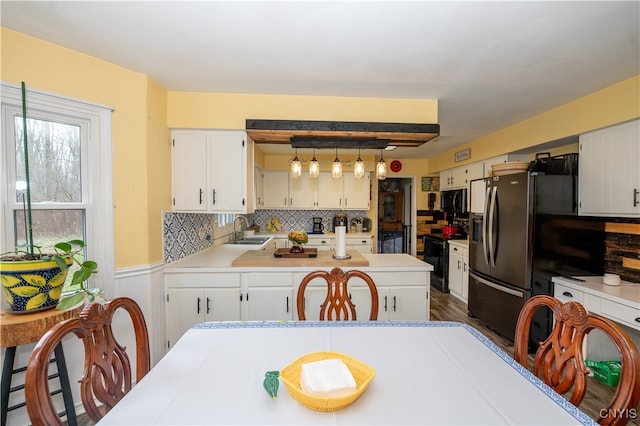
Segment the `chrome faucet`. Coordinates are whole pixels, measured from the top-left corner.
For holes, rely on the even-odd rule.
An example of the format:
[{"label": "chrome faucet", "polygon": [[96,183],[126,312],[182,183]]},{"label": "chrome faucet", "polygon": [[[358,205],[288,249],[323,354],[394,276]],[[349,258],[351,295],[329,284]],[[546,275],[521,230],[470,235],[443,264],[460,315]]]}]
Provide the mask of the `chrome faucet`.
[{"label": "chrome faucet", "polygon": [[[244,221],[248,229],[249,225],[247,218],[239,215],[235,217],[233,221],[233,241],[236,241],[241,238],[238,238],[238,231],[236,231],[236,221],[239,219],[245,220]],[[242,228],[240,228],[240,232],[242,232]]]}]

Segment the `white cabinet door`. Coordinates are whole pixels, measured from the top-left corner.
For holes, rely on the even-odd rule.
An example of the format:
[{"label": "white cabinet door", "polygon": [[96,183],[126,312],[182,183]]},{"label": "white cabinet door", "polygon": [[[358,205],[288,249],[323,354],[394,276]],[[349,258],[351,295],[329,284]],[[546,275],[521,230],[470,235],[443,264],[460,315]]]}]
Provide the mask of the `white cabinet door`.
[{"label": "white cabinet door", "polygon": [[607,216],[640,217],[640,119],[635,121],[621,124],[604,129],[580,135],[579,184],[579,215]]},{"label": "white cabinet door", "polygon": [[204,298],[204,293],[202,289],[168,289],[167,312],[167,336],[169,346],[173,346],[184,333],[194,325],[204,321],[204,310],[203,306]]},{"label": "white cabinet door", "polygon": [[289,173],[282,171],[263,171],[264,197],[264,203],[262,208],[269,209],[283,209],[289,207]]},{"label": "white cabinet door", "polygon": [[370,207],[371,191],[370,172],[366,172],[363,178],[357,180],[352,173],[343,174],[344,186],[344,197],[343,208],[348,209],[369,210]]},{"label": "white cabinet door", "polygon": [[255,166],[254,170],[255,188],[254,186],[255,202],[255,208],[260,209],[264,207],[264,173],[261,167]]},{"label": "white cabinet door", "polygon": [[182,132],[175,132],[172,136],[172,157],[173,209],[181,211],[207,211],[208,182],[207,173],[207,137],[205,133]]},{"label": "white cabinet door", "polygon": [[450,244],[449,249],[449,266],[448,264],[449,273],[448,277],[449,287],[451,294],[465,302],[467,301],[468,295],[468,248],[454,244]]},{"label": "white cabinet door", "polygon": [[168,289],[167,312],[167,334],[170,346],[173,346],[184,333],[195,324],[206,321],[235,321],[240,320],[240,288],[220,288],[204,289],[200,288],[184,289]]},{"label": "white cabinet door", "polygon": [[[380,311],[385,310],[386,320],[392,320],[423,321],[428,320],[428,290],[423,287],[413,286],[395,286],[391,288],[379,288],[379,293],[383,295],[381,299]],[[379,313],[378,319],[380,320],[381,314]]]},{"label": "white cabinet door", "polygon": [[448,268],[449,272],[448,279],[448,284],[451,294],[456,296],[460,298],[462,294],[462,276],[463,260],[462,256],[457,253],[453,247],[451,247],[449,253],[449,263]]},{"label": "white cabinet door", "polygon": [[246,158],[246,134],[242,132],[230,132],[216,131],[210,133],[209,155],[210,169],[209,175],[211,196],[210,205],[210,210],[223,213],[232,212],[244,212],[246,204],[247,188],[246,181],[247,177]]},{"label": "white cabinet door", "polygon": [[297,178],[290,178],[289,183],[289,197],[290,207],[295,208],[308,208],[312,209],[317,207],[317,201],[318,179],[312,178],[307,174],[303,174]]},{"label": "white cabinet door", "polygon": [[336,209],[343,208],[344,180],[347,174],[343,174],[343,177],[339,179],[333,179],[330,172],[320,172],[317,182],[317,207],[323,209]]},{"label": "white cabinet door", "polygon": [[177,211],[199,211],[229,213],[249,213],[247,200],[248,188],[247,182],[248,142],[246,133],[241,131],[187,131],[177,130],[172,133],[173,147],[172,157],[173,167],[172,173],[173,187],[173,209]]},{"label": "white cabinet door", "polygon": [[295,302],[291,285],[287,287],[250,287],[246,295],[247,311],[247,317],[245,320],[251,321],[256,320],[289,320],[293,319],[293,315]]}]

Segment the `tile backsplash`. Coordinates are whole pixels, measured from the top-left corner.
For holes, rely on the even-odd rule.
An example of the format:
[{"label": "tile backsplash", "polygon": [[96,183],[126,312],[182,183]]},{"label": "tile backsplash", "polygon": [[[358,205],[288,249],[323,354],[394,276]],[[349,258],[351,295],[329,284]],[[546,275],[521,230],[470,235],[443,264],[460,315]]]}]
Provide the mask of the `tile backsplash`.
[{"label": "tile backsplash", "polygon": [[169,263],[210,247],[214,241],[214,233],[215,215],[211,214],[193,213],[185,213],[163,212],[163,219],[164,262]]},{"label": "tile backsplash", "polygon": [[[163,221],[164,263],[170,263],[210,247],[214,244],[214,240],[225,236],[214,234],[224,232],[221,228],[215,229],[215,214],[197,213],[185,213],[163,212]],[[300,229],[311,231],[314,217],[321,217],[325,228],[326,232],[332,231],[332,218],[340,211],[334,210],[259,210],[252,214],[242,215],[247,218],[250,225],[260,226],[260,231],[267,232],[266,224],[269,219],[276,217],[280,220],[284,231]],[[366,216],[367,211],[351,210],[345,212],[349,219]]]}]

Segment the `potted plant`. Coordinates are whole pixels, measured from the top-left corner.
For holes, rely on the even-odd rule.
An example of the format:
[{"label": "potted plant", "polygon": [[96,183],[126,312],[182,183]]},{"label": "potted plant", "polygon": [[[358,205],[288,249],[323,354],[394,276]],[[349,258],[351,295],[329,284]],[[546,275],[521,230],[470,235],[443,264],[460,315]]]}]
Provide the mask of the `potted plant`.
[{"label": "potted plant", "polygon": [[[96,296],[104,298],[103,290],[96,288],[87,288],[85,282],[98,268],[96,261],[84,260],[82,255],[85,245],[82,240],[73,240],[68,242],[57,243],[54,247],[55,253],[51,254],[43,254],[39,252],[40,248],[36,246],[30,246],[38,250],[38,253],[21,252],[9,253],[0,256],[0,277],[5,296],[11,307],[13,312],[29,312],[57,307],[59,309],[67,309],[78,304],[87,296],[89,301],[94,301]],[[70,284],[74,289],[60,301],[61,292],[72,264],[78,265],[78,269],[74,271]]]},{"label": "potted plant", "polygon": [[[32,231],[30,184],[28,159],[27,126],[25,94],[25,85],[23,81],[22,86],[22,101],[26,186],[25,221],[27,228],[26,236],[27,244],[26,250],[7,253],[0,255],[0,279],[3,291],[12,311],[16,313],[22,313],[53,308],[66,309],[80,303],[87,295],[89,301],[94,301],[96,296],[105,298],[101,289],[90,289],[86,287],[85,282],[91,275],[97,271],[97,263],[83,258],[85,243],[81,240],[74,240],[55,244],[53,253],[43,254],[39,246],[34,245]],[[72,276],[70,284],[73,288],[68,296],[59,301],[70,267],[75,264],[78,268]]]},{"label": "potted plant", "polygon": [[308,241],[308,236],[306,231],[302,230],[295,231],[291,231],[288,235],[288,239],[294,244],[290,250],[290,253],[304,253],[304,248],[303,250],[302,244],[306,244]]}]

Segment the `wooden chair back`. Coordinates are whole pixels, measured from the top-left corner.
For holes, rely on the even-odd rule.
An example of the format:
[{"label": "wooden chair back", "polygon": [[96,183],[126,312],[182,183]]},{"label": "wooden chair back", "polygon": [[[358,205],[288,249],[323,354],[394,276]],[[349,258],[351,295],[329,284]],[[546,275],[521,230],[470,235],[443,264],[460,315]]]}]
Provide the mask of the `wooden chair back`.
[{"label": "wooden chair back", "polygon": [[121,308],[129,313],[134,327],[136,343],[136,381],[140,381],[150,369],[150,356],[148,332],[143,314],[137,303],[129,298],[121,297],[102,304],[96,303],[86,306],[77,318],[68,319],[55,325],[42,336],[32,353],[28,362],[25,380],[25,390],[27,410],[33,426],[63,424],[57,413],[50,394],[48,375],[50,360],[56,346],[60,344],[65,336],[75,334],[83,343],[85,353],[83,374],[80,380],[80,392],[83,405],[89,417],[96,423],[132,388],[132,367],[125,348],[113,337],[112,320],[115,312]]},{"label": "wooden chair back", "polygon": [[534,356],[533,373],[577,407],[585,396],[587,384],[586,378],[589,372],[585,364],[583,354],[583,343],[587,334],[594,329],[598,329],[610,337],[620,353],[621,365],[620,379],[609,405],[601,410],[598,423],[602,425],[623,425],[636,415],[640,396],[640,356],[635,345],[619,326],[607,319],[594,314],[589,314],[581,304],[572,301],[564,303],[550,296],[535,296],[526,302],[518,318],[514,346],[515,351],[514,356],[515,360],[530,370],[528,348],[530,325],[535,311],[544,305],[552,310],[555,322],[551,334],[539,346]]},{"label": "wooden chair back", "polygon": [[374,282],[370,276],[364,272],[357,270],[351,270],[345,273],[341,268],[335,267],[329,272],[320,270],[309,273],[303,279],[298,289],[297,296],[297,307],[299,320],[306,320],[304,297],[305,290],[310,281],[316,278],[321,278],[325,280],[327,284],[327,293],[323,303],[320,305],[320,320],[356,320],[357,318],[355,306],[349,297],[348,282],[352,277],[357,277],[363,279],[368,286],[371,297],[371,308],[369,316],[369,320],[377,320],[378,310],[378,294],[376,286]]}]

